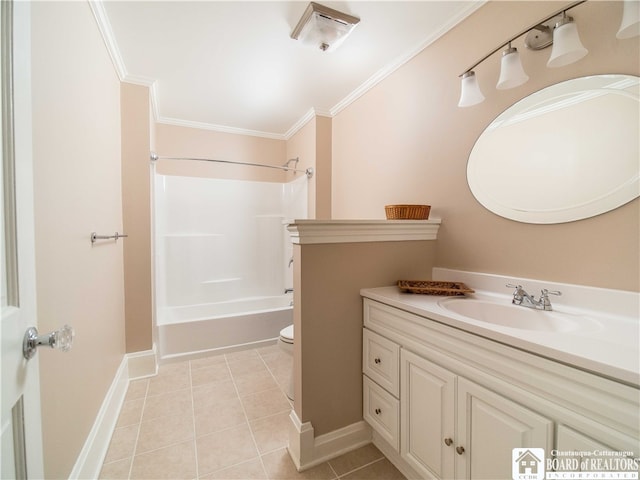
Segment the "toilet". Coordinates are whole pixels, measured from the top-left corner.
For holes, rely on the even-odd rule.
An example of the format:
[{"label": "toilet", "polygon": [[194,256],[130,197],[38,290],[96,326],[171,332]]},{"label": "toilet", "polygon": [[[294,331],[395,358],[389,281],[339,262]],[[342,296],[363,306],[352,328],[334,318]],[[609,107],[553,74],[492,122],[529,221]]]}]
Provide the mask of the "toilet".
[{"label": "toilet", "polygon": [[293,401],[294,399],[293,376],[293,352],[294,332],[293,325],[289,325],[281,330],[279,336],[278,343],[279,347],[291,357],[291,373],[289,383],[286,394],[289,399]]}]

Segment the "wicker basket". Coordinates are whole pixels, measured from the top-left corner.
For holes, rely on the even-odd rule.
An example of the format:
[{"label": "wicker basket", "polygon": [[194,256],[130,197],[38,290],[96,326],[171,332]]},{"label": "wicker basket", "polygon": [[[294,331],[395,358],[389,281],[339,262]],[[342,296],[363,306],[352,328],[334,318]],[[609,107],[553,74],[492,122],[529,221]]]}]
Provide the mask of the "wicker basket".
[{"label": "wicker basket", "polygon": [[386,218],[390,220],[395,219],[427,220],[429,216],[430,209],[430,205],[385,205]]},{"label": "wicker basket", "polygon": [[469,293],[474,293],[475,291],[461,282],[439,281],[403,280],[399,280],[397,284],[401,291],[409,293],[432,295],[451,296],[462,296]]}]

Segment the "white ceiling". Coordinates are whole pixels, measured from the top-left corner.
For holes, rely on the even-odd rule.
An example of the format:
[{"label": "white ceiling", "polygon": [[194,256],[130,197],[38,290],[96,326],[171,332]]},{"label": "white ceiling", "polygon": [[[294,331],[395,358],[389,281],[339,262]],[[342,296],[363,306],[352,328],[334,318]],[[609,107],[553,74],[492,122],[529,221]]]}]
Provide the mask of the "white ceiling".
[{"label": "white ceiling", "polygon": [[159,121],[286,139],[312,114],[334,115],[358,96],[405,62],[480,6],[482,1],[354,1],[336,2],[319,0],[322,4],[361,18],[360,22],[343,44],[334,52],[323,52],[290,38],[290,34],[307,6],[308,1],[103,1],[98,20],[123,79],[129,81],[153,84],[154,106]]}]

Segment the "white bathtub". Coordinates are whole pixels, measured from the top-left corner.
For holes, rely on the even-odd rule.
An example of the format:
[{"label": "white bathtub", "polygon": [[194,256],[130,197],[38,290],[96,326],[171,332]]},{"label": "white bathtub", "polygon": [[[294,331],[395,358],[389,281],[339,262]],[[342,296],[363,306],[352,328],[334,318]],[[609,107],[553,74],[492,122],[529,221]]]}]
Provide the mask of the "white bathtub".
[{"label": "white bathtub", "polygon": [[273,342],[278,338],[281,329],[293,323],[292,294],[278,296],[245,298],[233,301],[173,307],[165,307],[158,310],[157,319],[159,354],[161,359],[202,353],[216,350],[227,351]]}]

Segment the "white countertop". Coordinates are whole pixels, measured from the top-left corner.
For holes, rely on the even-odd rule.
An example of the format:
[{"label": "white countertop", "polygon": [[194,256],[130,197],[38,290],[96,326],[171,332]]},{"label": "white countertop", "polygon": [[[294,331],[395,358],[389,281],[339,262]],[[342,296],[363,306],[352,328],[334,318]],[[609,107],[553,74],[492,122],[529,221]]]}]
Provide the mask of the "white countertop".
[{"label": "white countertop", "polygon": [[[513,347],[632,385],[640,388],[640,322],[637,317],[583,310],[558,305],[555,309],[558,313],[572,316],[585,323],[584,328],[561,332],[513,328],[475,320],[449,311],[438,303],[448,297],[403,293],[395,286],[390,287],[370,288],[361,290],[362,296],[438,322]],[[511,295],[479,290],[474,286],[467,284],[476,290],[476,294],[470,294],[469,298],[489,297],[508,306],[511,302]],[[526,308],[516,306],[512,308]]]}]

